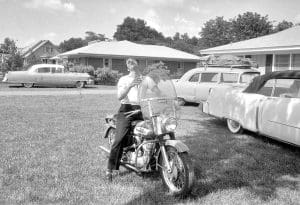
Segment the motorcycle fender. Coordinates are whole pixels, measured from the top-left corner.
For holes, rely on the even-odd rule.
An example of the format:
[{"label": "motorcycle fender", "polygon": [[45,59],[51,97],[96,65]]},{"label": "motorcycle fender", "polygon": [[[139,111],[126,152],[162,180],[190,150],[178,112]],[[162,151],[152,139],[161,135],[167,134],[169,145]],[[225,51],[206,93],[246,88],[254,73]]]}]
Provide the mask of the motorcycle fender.
[{"label": "motorcycle fender", "polygon": [[175,148],[176,148],[177,151],[181,153],[184,152],[188,152],[189,150],[189,149],[186,144],[185,145],[182,141],[178,140],[166,140],[165,145],[167,146],[171,146]]},{"label": "motorcycle fender", "polygon": [[110,129],[114,129],[117,127],[113,126],[107,126],[107,127],[104,133],[103,138],[107,138],[108,136],[109,131]]}]

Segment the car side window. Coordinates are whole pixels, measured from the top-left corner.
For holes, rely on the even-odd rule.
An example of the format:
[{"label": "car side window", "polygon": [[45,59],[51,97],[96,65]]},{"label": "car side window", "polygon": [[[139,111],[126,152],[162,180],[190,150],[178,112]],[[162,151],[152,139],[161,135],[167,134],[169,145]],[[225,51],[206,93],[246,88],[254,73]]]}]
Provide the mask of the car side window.
[{"label": "car side window", "polygon": [[201,76],[201,78],[200,82],[218,82],[218,73],[202,73]]},{"label": "car side window", "polygon": [[196,73],[194,74],[190,77],[189,82],[198,82],[199,80],[199,73]]},{"label": "car side window", "polygon": [[276,97],[294,98],[300,98],[300,80],[296,79],[277,79],[273,96]]},{"label": "car side window", "polygon": [[50,73],[50,68],[48,67],[40,67],[42,68],[38,68],[38,73]]},{"label": "car side window", "polygon": [[237,73],[221,73],[221,78],[220,82],[225,83],[236,83],[238,82],[238,78],[239,74]]},{"label": "car side window", "polygon": [[267,96],[272,96],[273,89],[275,85],[275,79],[271,79],[267,81],[261,89],[260,87],[260,90],[256,93],[259,94]]},{"label": "car side window", "polygon": [[53,67],[52,69],[52,73],[62,73],[63,72],[63,68],[57,67]]}]

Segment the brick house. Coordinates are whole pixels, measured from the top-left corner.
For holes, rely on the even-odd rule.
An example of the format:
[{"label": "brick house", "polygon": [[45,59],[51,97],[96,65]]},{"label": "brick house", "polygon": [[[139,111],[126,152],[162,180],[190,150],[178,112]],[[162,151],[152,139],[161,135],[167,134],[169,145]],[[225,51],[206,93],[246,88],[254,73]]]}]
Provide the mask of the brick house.
[{"label": "brick house", "polygon": [[57,48],[51,41],[47,40],[41,40],[37,42],[20,50],[22,58],[23,58],[24,62],[24,66],[25,66],[32,63],[32,62],[49,63],[55,63],[55,60],[51,59],[53,57],[59,54],[59,52]]},{"label": "brick house", "polygon": [[294,27],[272,34],[264,36],[238,42],[225,45],[202,50],[200,50],[200,53],[206,55],[208,54],[218,56],[227,54],[250,58],[258,63],[260,71],[263,73],[267,73],[272,71],[289,70],[300,70],[300,26],[294,26]]},{"label": "brick house", "polygon": [[165,46],[149,45],[144,45],[131,42],[126,40],[124,41],[106,41],[96,42],[80,48],[74,50],[59,54],[58,56],[67,60],[75,64],[90,65],[96,68],[94,69],[107,67],[120,72],[123,73],[127,71],[126,64],[126,59],[130,57],[137,59],[141,68],[144,68],[148,65],[161,61],[165,63],[165,64],[172,73],[179,72],[184,72],[188,70],[197,66],[197,62],[199,62],[199,57],[185,52],[170,48]]}]

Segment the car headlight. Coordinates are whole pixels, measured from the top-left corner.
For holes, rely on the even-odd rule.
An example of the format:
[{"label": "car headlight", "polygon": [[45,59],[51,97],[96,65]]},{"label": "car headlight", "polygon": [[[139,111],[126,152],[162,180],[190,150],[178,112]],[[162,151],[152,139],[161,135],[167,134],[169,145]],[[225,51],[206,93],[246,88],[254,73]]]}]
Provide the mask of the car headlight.
[{"label": "car headlight", "polygon": [[166,131],[169,132],[174,132],[177,126],[177,120],[175,118],[171,117],[169,118],[165,118],[162,123],[163,123],[163,125]]}]

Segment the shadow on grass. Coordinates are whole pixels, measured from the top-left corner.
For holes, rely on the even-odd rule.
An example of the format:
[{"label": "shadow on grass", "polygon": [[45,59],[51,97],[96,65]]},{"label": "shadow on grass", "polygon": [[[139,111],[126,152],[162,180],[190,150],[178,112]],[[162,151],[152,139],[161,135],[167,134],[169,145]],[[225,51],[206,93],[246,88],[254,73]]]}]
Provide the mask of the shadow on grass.
[{"label": "shadow on grass", "polygon": [[[209,194],[225,190],[231,190],[238,191],[239,188],[243,188],[250,192],[254,197],[264,201],[269,201],[272,197],[276,197],[276,190],[279,188],[287,188],[291,190],[298,190],[299,183],[300,165],[299,159],[300,153],[300,149],[250,132],[245,131],[245,134],[235,135],[231,134],[226,128],[226,123],[220,120],[208,118],[204,120],[190,119],[185,119],[186,123],[196,123],[194,132],[190,135],[183,136],[185,142],[191,150],[191,156],[194,162],[195,167],[196,183],[191,193],[187,198],[180,200],[181,202],[195,200],[206,196]],[[156,187],[152,190],[147,190],[140,196],[126,204],[150,204],[153,199],[155,203],[162,204],[174,200],[162,190]],[[159,191],[160,194],[164,194],[165,196],[155,197],[153,193]]]}]

